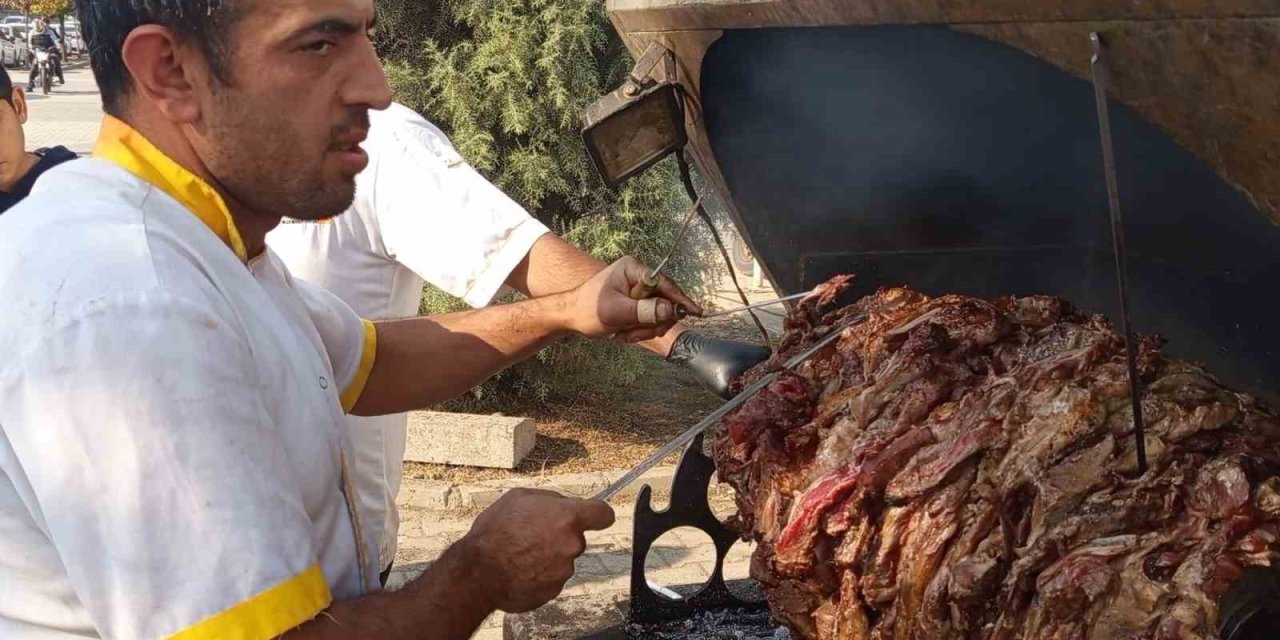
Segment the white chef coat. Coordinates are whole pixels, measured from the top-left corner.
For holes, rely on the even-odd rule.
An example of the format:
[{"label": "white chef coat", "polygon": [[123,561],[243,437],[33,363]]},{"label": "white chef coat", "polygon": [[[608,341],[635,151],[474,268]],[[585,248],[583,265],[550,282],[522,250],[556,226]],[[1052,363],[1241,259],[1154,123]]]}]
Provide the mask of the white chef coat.
[{"label": "white chef coat", "polygon": [[[320,222],[286,221],[268,236],[268,242],[296,277],[320,285],[344,300],[362,317],[379,320],[413,317],[418,313],[424,280],[478,308],[490,304],[503,290],[505,281],[548,229],[466,163],[441,131],[409,108],[394,103],[390,109],[371,113],[370,137],[362,147],[370,154],[370,166],[357,177],[357,198],[343,216]],[[402,474],[407,418],[404,414],[375,418],[348,417],[355,453],[354,470],[357,501],[371,534],[381,540],[381,567],[390,566],[395,556],[398,519],[395,500]]]},{"label": "white chef coat", "polygon": [[0,220],[0,469],[0,639],[149,638],[267,640],[316,616],[332,602],[377,590],[377,541],[367,538],[352,502],[343,410],[355,405],[370,374],[376,351],[376,331],[329,292],[294,280],[270,251],[250,260],[229,212],[215,190],[168,158],[125,123],[107,117],[94,159],[72,161],[42,176],[30,197]]}]

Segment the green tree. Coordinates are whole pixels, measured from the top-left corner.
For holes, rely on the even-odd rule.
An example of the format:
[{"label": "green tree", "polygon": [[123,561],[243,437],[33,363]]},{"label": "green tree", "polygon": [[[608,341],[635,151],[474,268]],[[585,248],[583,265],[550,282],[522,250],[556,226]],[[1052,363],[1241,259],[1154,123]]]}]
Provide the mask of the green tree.
[{"label": "green tree", "polygon": [[72,13],[73,9],[72,0],[0,0],[0,8],[21,12],[25,15],[33,16],[62,17]]},{"label": "green tree", "polygon": [[30,2],[29,13],[53,18],[64,17],[73,12],[73,5],[72,0],[34,0]]},{"label": "green tree", "polygon": [[[620,85],[634,62],[604,16],[604,3],[597,0],[378,0],[380,19],[377,42],[398,100],[425,115],[448,133],[459,150],[473,165],[545,223],[574,244],[607,262],[631,253],[652,263],[671,244],[679,222],[672,213],[688,206],[671,162],[662,164],[615,192],[606,189],[589,161],[580,138],[581,116],[588,104]],[[499,390],[534,393],[539,399],[558,392],[575,393],[584,376],[571,374],[585,365],[604,374],[598,386],[616,386],[628,382],[642,370],[635,350],[577,344],[545,351],[537,361],[504,377],[501,384],[481,387],[480,394]],[[668,271],[688,290],[700,288],[701,274],[694,251],[684,250]],[[424,294],[424,311],[439,312],[457,305],[436,291]]]}]

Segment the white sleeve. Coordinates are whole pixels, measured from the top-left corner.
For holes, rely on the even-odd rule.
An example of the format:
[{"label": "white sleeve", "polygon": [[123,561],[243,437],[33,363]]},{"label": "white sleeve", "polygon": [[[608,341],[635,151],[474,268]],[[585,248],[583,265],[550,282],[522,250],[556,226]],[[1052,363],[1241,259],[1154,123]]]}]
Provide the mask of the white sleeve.
[{"label": "white sleeve", "polygon": [[208,637],[273,638],[316,616],[332,602],[327,582],[317,562],[309,518],[265,402],[247,342],[223,318],[196,303],[163,294],[131,294],[97,302],[0,367],[0,453],[8,446],[12,457],[0,456],[1,469],[16,484],[33,518],[55,546],[76,593],[103,638]]},{"label": "white sleeve", "polygon": [[331,367],[340,389],[342,406],[349,413],[355,407],[367,383],[376,359],[377,345],[377,333],[374,323],[361,318],[344,302],[326,289],[301,280],[293,279],[293,285],[300,295],[319,334],[330,359]]},{"label": "white sleeve", "polygon": [[383,242],[390,256],[431,284],[477,308],[486,305],[499,295],[512,271],[525,259],[533,245],[550,230],[465,162],[439,131],[424,121],[403,123],[379,133],[374,153],[378,156],[371,184],[373,190],[368,199],[375,211]]}]

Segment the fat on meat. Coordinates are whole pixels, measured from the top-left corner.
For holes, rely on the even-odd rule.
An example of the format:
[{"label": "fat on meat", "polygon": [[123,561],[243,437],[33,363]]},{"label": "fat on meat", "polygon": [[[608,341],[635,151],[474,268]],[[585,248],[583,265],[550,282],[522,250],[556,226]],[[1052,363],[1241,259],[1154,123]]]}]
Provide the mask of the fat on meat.
[{"label": "fat on meat", "polygon": [[711,443],[721,480],[735,487],[738,512],[732,523],[744,538],[758,542],[751,574],[764,585],[774,616],[802,640],[1027,639],[1216,639],[1220,597],[1251,566],[1271,567],[1280,556],[1280,420],[1272,408],[1222,385],[1197,364],[1164,358],[1159,338],[1140,338],[1139,365],[1149,469],[1139,476],[1124,344],[1107,320],[1052,297],[982,299],[953,295],[932,298],[905,288],[887,288],[843,308],[834,306],[853,279],[842,275],[794,306],[776,355],[738,380],[739,388],[780,369],[783,362],[836,331],[839,339],[726,418],[712,433]]}]

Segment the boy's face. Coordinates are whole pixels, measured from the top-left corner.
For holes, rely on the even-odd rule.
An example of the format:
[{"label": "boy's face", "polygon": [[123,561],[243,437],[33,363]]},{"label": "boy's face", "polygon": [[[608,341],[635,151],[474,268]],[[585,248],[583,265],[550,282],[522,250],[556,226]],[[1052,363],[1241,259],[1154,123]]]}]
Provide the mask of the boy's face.
[{"label": "boy's face", "polygon": [[24,165],[26,156],[24,131],[23,126],[27,120],[27,108],[23,89],[13,86],[11,98],[7,100],[0,100],[0,184],[11,185],[19,178],[18,174]]}]

